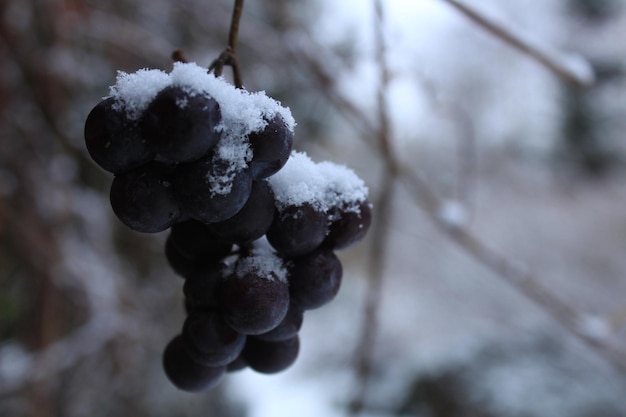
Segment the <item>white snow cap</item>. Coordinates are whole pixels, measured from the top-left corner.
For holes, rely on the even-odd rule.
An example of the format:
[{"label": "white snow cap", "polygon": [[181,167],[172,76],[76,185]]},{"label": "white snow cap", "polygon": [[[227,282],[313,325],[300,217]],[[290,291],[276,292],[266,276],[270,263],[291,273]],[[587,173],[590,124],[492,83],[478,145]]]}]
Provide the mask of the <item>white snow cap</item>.
[{"label": "white snow cap", "polygon": [[198,94],[207,94],[215,99],[219,103],[222,116],[222,123],[219,128],[224,131],[232,131],[245,136],[252,132],[261,131],[267,124],[267,120],[273,118],[277,112],[283,117],[289,129],[293,131],[295,122],[289,109],[284,107],[277,101],[269,97],[263,92],[249,92],[245,90],[236,88],[221,77],[216,77],[208,72],[206,68],[201,67],[194,63],[175,63],[172,72],[170,73],[171,85],[180,86],[191,95]]},{"label": "white snow cap", "polygon": [[[247,138],[250,133],[262,131],[271,119],[279,113],[292,133],[296,123],[289,109],[283,106],[277,101],[269,97],[263,92],[250,92],[237,88],[222,78],[216,77],[205,68],[193,63],[174,63],[173,69],[169,74],[159,70],[142,69],[134,73],[119,72],[116,84],[110,87],[110,96],[116,98],[115,109],[125,111],[130,120],[138,120],[155,96],[164,88],[170,86],[178,86],[191,96],[202,94],[212,97],[219,103],[221,114],[221,122],[214,128],[222,133],[222,138],[216,146],[214,161],[227,162],[227,169],[218,176],[209,176],[207,180],[213,194],[227,194],[231,191],[233,177],[242,169],[246,168],[252,158],[252,154]],[[187,104],[184,99],[176,103],[183,109]]]},{"label": "white snow cap", "polygon": [[317,164],[309,158],[306,153],[293,151],[284,167],[269,179],[279,210],[289,206],[297,206],[307,203],[319,210],[326,212],[336,207],[340,207],[345,211],[359,212],[359,204],[367,200],[368,190],[363,181],[351,170],[345,166],[326,161]]},{"label": "white snow cap", "polygon": [[193,63],[182,63],[176,62],[170,74],[163,71],[154,69],[141,69],[134,73],[118,72],[116,84],[110,87],[110,96],[116,98],[121,108],[125,110],[132,120],[138,119],[143,111],[154,97],[163,89],[168,86],[179,86],[192,96],[196,94],[206,94],[212,97],[219,103],[223,119],[221,129],[235,130],[244,135],[262,130],[267,124],[267,120],[273,118],[277,112],[282,116],[289,129],[293,131],[295,122],[289,109],[283,106],[277,101],[267,96],[263,91],[254,93],[239,89],[222,78],[216,77],[205,68]]},{"label": "white snow cap", "polygon": [[136,120],[140,118],[142,112],[149,104],[152,99],[164,88],[170,84],[170,77],[161,70],[142,69],[134,73],[118,72],[116,84],[110,87],[110,97],[114,97],[116,101],[114,105],[114,109],[119,111],[124,110],[130,120]]},{"label": "white snow cap", "polygon": [[284,265],[283,260],[270,250],[264,250],[264,248],[255,248],[253,255],[242,257],[237,261],[235,269],[236,275],[241,276],[247,273],[252,272],[265,279],[272,280],[276,279],[283,283],[287,283],[287,270]]},{"label": "white snow cap", "polygon": [[215,129],[222,132],[222,138],[216,146],[214,157],[215,163],[226,162],[229,169],[217,176],[208,176],[208,180],[212,193],[224,195],[229,193],[232,188],[232,181],[237,173],[246,167],[252,158],[252,154],[247,138],[250,133],[262,131],[270,120],[278,113],[283,117],[289,129],[293,131],[295,122],[289,109],[281,106],[279,102],[269,97],[263,92],[251,93],[242,89],[238,89],[222,78],[218,78],[211,74],[204,68],[192,63],[175,63],[170,75],[171,85],[180,86],[190,95],[199,94],[207,94],[219,103],[222,121]]}]

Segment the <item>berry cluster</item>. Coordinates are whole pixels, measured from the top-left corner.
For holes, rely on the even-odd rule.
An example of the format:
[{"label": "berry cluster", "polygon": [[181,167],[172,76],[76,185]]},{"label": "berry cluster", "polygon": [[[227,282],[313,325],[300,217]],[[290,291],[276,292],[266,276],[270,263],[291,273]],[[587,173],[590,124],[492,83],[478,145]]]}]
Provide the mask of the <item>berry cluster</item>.
[{"label": "berry cluster", "polygon": [[104,169],[115,174],[110,191],[110,200],[114,212],[125,225],[136,231],[150,233],[170,230],[164,252],[172,269],[185,280],[183,287],[187,316],[180,332],[166,347],[163,356],[164,371],[173,384],[186,391],[200,391],[215,386],[226,372],[248,367],[264,374],[283,371],[295,361],[299,350],[298,334],[306,310],[315,309],[331,301],[339,291],[343,267],[334,252],[362,239],[371,223],[371,208],[364,183],[348,168],[328,162],[315,163],[303,153],[292,151],[294,121],[289,111],[263,93],[252,94],[234,87],[194,64],[177,63],[169,74],[154,70],[142,70],[132,74],[121,73],[111,91],[90,113],[85,124],[86,146],[93,160]]}]

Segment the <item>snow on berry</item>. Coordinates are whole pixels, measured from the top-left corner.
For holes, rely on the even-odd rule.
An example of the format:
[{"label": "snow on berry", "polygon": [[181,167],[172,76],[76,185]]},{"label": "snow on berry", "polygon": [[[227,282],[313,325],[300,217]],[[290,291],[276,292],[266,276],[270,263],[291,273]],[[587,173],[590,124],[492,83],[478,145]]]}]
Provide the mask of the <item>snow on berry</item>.
[{"label": "snow on berry", "polygon": [[345,166],[326,161],[320,163],[316,163],[304,153],[294,151],[285,165],[280,171],[268,179],[275,195],[279,211],[290,206],[300,206],[304,204],[311,204],[315,209],[325,212],[337,207],[341,207],[343,211],[359,211],[359,204],[367,200],[368,190],[363,181],[351,170]]},{"label": "snow on berry", "polygon": [[236,88],[221,77],[217,77],[207,72],[206,68],[201,67],[194,63],[175,63],[172,72],[170,73],[171,83],[185,88],[189,94],[208,94],[219,103],[223,119],[221,129],[225,132],[232,132],[232,134],[245,136],[252,132],[261,131],[267,124],[267,119],[271,119],[276,113],[280,113],[291,130],[295,128],[295,122],[288,108],[283,107],[279,102],[269,97],[263,92],[249,92],[245,90]]},{"label": "snow on berry", "polygon": [[[250,133],[262,131],[267,124],[276,114],[280,114],[289,129],[292,133],[296,123],[289,109],[283,106],[277,101],[269,97],[263,92],[251,92],[236,88],[221,77],[216,77],[204,68],[194,63],[175,63],[172,70],[169,74],[160,70],[142,69],[134,73],[118,72],[116,84],[110,87],[110,96],[116,99],[116,109],[125,111],[131,120],[138,120],[153,98],[163,89],[168,86],[179,86],[191,97],[197,94],[203,94],[214,98],[219,104],[222,120],[214,128],[221,133],[222,137],[216,148],[213,161],[226,165],[227,169],[220,170],[220,175],[207,177],[212,193],[224,195],[229,193],[231,181],[237,173],[246,168],[253,156],[247,138]],[[182,109],[188,105],[187,101],[183,100],[177,103]]]},{"label": "snow on berry", "polygon": [[366,200],[368,195],[368,190],[363,180],[358,177],[355,172],[345,166],[328,161],[323,161],[318,164],[318,168],[325,180],[325,190],[324,194],[325,204],[328,208],[335,207],[341,207],[342,211],[347,212],[358,212],[360,204]]},{"label": "snow on berry", "polygon": [[254,273],[258,276],[265,279],[272,280],[276,279],[281,282],[286,283],[287,281],[287,270],[282,259],[273,252],[257,248],[253,254],[251,255],[239,258],[236,264],[235,271],[237,276],[243,276],[250,272]]},{"label": "snow on berry", "polygon": [[110,97],[115,98],[114,110],[119,111],[125,111],[129,120],[138,120],[153,98],[164,88],[170,84],[170,77],[162,71],[151,69],[141,69],[134,73],[118,72],[116,84],[110,87]]}]

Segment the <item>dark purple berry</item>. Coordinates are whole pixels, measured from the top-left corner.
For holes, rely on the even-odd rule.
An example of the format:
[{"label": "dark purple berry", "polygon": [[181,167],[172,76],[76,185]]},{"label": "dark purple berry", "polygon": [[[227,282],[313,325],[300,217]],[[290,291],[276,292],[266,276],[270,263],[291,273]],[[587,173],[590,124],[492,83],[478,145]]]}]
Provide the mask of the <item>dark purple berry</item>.
[{"label": "dark purple berry", "polygon": [[252,186],[252,180],[247,170],[241,170],[232,173],[232,178],[228,179],[226,188],[224,185],[224,178],[230,177],[228,164],[220,160],[214,160],[213,152],[201,159],[187,164],[181,164],[173,179],[175,191],[183,212],[191,218],[204,223],[220,222],[232,217],[244,206],[250,194]]},{"label": "dark purple berry", "polygon": [[200,266],[199,262],[189,258],[180,253],[173,243],[170,235],[166,238],[164,250],[167,262],[176,274],[184,278],[191,274]]},{"label": "dark purple berry", "polygon": [[302,255],[310,252],[319,247],[324,240],[328,230],[327,225],[328,221],[326,213],[315,209],[311,204],[305,204],[298,206],[289,206],[281,210],[276,216],[266,235],[269,242],[279,254],[290,257]]},{"label": "dark purple berry", "polygon": [[183,342],[189,356],[196,362],[208,366],[221,366],[226,365],[236,359],[241,352],[245,344],[246,336],[237,332],[227,325],[221,315],[214,311],[200,313],[193,313],[188,316],[183,326],[182,335]]},{"label": "dark purple berry", "polygon": [[277,172],[284,166],[288,159],[292,149],[293,143],[293,133],[289,128],[280,114],[276,114],[268,123],[262,131],[251,133],[248,138],[253,154],[252,160],[250,163],[251,174],[254,179],[266,178]]},{"label": "dark purple berry", "polygon": [[163,364],[164,370],[169,380],[177,387],[182,390],[190,392],[198,392],[210,389],[218,384],[221,380],[226,371],[226,366],[207,366],[199,364],[193,361],[185,349],[181,336],[179,335],[172,339],[166,347],[163,356]]},{"label": "dark purple berry", "polygon": [[220,263],[209,263],[209,264],[197,267],[187,275],[183,287],[183,292],[185,297],[187,312],[215,310],[219,307],[218,296],[218,288],[223,278],[224,270],[224,265]]},{"label": "dark purple berry", "polygon": [[193,220],[183,221],[172,226],[169,238],[176,250],[187,258],[204,263],[222,259],[230,253],[232,248],[232,244],[212,234],[204,223]]},{"label": "dark purple berry", "polygon": [[289,291],[287,282],[281,271],[274,272],[271,266],[261,265],[264,261],[259,257],[253,258],[243,258],[239,260],[232,275],[223,280],[220,286],[219,293],[220,306],[226,321],[234,329],[242,333],[251,335],[266,333],[279,325],[287,313],[289,306]]},{"label": "dark purple berry", "polygon": [[86,147],[92,159],[101,167],[110,172],[118,174],[134,169],[153,160],[156,154],[155,148],[141,136],[137,122],[129,119],[123,109],[115,107],[116,101],[113,97],[109,97],[98,104],[92,109],[86,120],[84,128],[84,135]]},{"label": "dark purple berry", "polygon": [[253,337],[248,338],[242,354],[249,367],[260,373],[270,374],[280,372],[291,366],[297,358],[299,351],[299,337],[297,335],[289,339],[277,342],[271,342],[259,340]]},{"label": "dark purple berry", "polygon": [[303,310],[297,305],[292,302],[284,319],[278,326],[266,333],[254,336],[256,339],[261,340],[275,342],[290,339],[297,335],[303,323]]},{"label": "dark purple berry", "polygon": [[217,143],[222,134],[214,128],[221,122],[221,113],[218,103],[214,99],[203,94],[196,93],[179,86],[169,86],[158,93],[143,113],[141,121],[141,130],[144,137],[153,144],[159,155],[168,160],[175,162],[186,162],[198,159],[207,154]]},{"label": "dark purple berry", "polygon": [[334,249],[344,249],[364,238],[371,224],[372,217],[371,210],[371,205],[368,201],[364,201],[359,204],[358,210],[354,211],[348,211],[338,208],[333,211],[332,220],[329,226],[329,232],[324,241],[324,245]]},{"label": "dark purple berry", "polygon": [[289,268],[289,288],[292,303],[296,304],[304,310],[308,310],[317,308],[331,301],[337,294],[341,285],[342,273],[342,266],[340,261],[331,250],[321,249],[312,253],[299,257],[294,258],[290,261]]},{"label": "dark purple berry", "polygon": [[248,365],[245,359],[241,353],[235,360],[227,365],[227,372],[234,372],[245,369]]},{"label": "dark purple berry", "polygon": [[169,168],[157,163],[150,163],[143,166],[116,176],[112,183],[110,191],[110,200],[113,211],[122,223],[134,230],[147,233],[154,233],[164,231],[175,223],[181,216],[181,211],[172,189],[171,183],[168,177]]},{"label": "dark purple berry", "polygon": [[228,241],[240,244],[248,243],[261,237],[267,232],[274,218],[276,210],[274,200],[273,193],[268,183],[264,180],[253,182],[250,195],[246,203],[239,212],[229,219],[224,221],[207,225],[207,228],[216,236]]}]

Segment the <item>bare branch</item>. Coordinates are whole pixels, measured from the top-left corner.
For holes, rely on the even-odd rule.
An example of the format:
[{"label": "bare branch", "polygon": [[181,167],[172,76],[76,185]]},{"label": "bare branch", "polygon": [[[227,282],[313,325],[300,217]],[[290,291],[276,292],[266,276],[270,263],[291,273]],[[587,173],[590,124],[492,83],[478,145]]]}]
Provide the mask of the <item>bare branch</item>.
[{"label": "bare branch", "polygon": [[492,17],[488,17],[482,12],[460,0],[442,0],[489,32],[510,45],[533,58],[562,78],[578,86],[587,87],[595,82],[594,72],[590,64],[581,56],[574,54],[566,54],[552,49],[538,42],[525,34],[517,31]]},{"label": "bare branch", "polygon": [[[598,338],[586,331],[581,324],[582,316],[540,284],[538,279],[519,263],[493,249],[468,230],[462,222],[452,222],[446,214],[448,205],[445,199],[440,196],[419,173],[403,164],[397,159],[386,166],[397,166],[397,177],[410,192],[417,206],[421,208],[446,236],[462,248],[478,262],[493,272],[505,282],[512,286],[522,295],[540,307],[567,331],[588,346],[620,370],[626,371],[626,350],[611,346],[606,338]],[[332,78],[325,71],[323,65],[313,63],[316,59],[304,51],[298,51],[302,61],[308,63],[304,67],[310,71],[331,103],[351,121],[357,129],[366,133],[363,137],[367,144],[378,150],[380,146],[371,138],[376,138],[379,133],[378,129],[372,125],[369,115],[341,95],[337,89],[333,88]],[[383,156],[394,158],[391,153]]]},{"label": "bare branch", "polygon": [[178,49],[174,50],[171,57],[174,62],[187,63],[188,61],[183,52],[181,49]]},{"label": "bare branch", "polygon": [[233,72],[234,83],[235,87],[240,89],[243,88],[243,84],[242,77],[236,51],[238,39],[239,25],[243,10],[244,0],[235,0],[229,33],[227,48],[220,54],[218,58],[213,61],[209,67],[209,71],[213,71],[216,76],[221,76],[223,71],[223,66],[230,66]]},{"label": "bare branch", "polygon": [[228,45],[233,55],[236,55],[237,49],[238,36],[239,28],[239,23],[242,15],[244,4],[244,0],[235,0],[235,3],[232,16],[230,28],[228,41]]},{"label": "bare branch", "polygon": [[376,209],[375,220],[371,234],[371,240],[368,273],[368,285],[360,336],[357,346],[355,369],[356,388],[348,409],[349,415],[355,416],[361,413],[364,407],[371,374],[375,341],[378,331],[378,317],[381,303],[384,271],[384,261],[386,257],[388,248],[389,230],[388,223],[393,214],[393,203],[397,172],[396,159],[393,155],[391,126],[388,102],[388,93],[390,81],[390,73],[386,55],[386,46],[384,36],[384,14],[383,5],[380,0],[373,0],[373,5],[375,12],[375,20],[374,25],[376,44],[376,59],[378,63],[379,81],[377,96],[378,126],[376,134],[379,150],[383,154],[386,165],[382,175],[380,192],[376,199],[375,204]]}]

